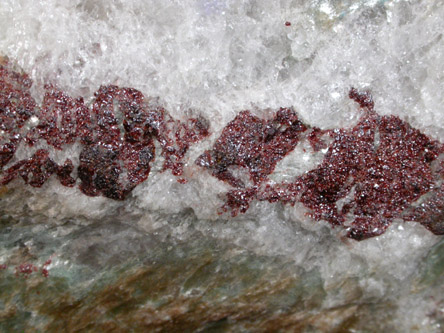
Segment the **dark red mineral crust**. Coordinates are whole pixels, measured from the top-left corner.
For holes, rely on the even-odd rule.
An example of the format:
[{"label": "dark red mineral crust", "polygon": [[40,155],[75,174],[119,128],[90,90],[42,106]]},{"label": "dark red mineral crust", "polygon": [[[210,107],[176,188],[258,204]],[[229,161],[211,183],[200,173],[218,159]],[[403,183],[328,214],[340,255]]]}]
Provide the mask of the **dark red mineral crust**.
[{"label": "dark red mineral crust", "polygon": [[[295,147],[298,142],[298,134],[308,128],[298,121],[296,115],[290,112],[294,126],[287,123],[284,132],[278,129],[274,133],[272,145],[267,145],[267,127],[264,122],[245,111],[235,118],[224,130],[211,151],[206,152],[197,160],[198,164],[212,170],[212,174],[236,188],[227,193],[227,198],[223,210],[231,210],[233,216],[248,209],[251,201],[255,199],[294,204],[299,201],[309,208],[311,216],[317,220],[326,220],[334,226],[341,226],[347,230],[348,237],[359,240],[382,234],[395,218],[401,217],[402,213],[416,201],[426,195],[430,197],[408,214],[409,219],[418,221],[436,234],[444,234],[444,225],[442,221],[444,205],[444,186],[438,186],[444,172],[434,171],[433,163],[444,150],[443,145],[437,141],[432,140],[397,117],[391,116],[379,116],[374,110],[374,104],[370,94],[351,89],[349,96],[359,104],[364,113],[358,124],[350,129],[338,129],[324,132],[314,127],[306,137],[315,151],[324,147],[324,143],[319,139],[321,135],[328,133],[333,139],[322,162],[318,167],[295,179],[292,183],[286,183],[275,185],[266,184],[266,178],[273,170],[277,162]],[[233,177],[227,168],[233,164],[249,170],[254,185],[246,188],[243,183]],[[282,135],[293,126],[292,135]]]},{"label": "dark red mineral crust", "polygon": [[33,273],[38,271],[38,267],[33,265],[34,264],[26,263],[18,265],[15,269],[15,274],[17,278],[20,274],[26,278],[27,278]]},{"label": "dark red mineral crust", "polygon": [[[159,142],[164,160],[163,170],[170,169],[174,175],[179,176],[183,173],[183,160],[190,146],[208,135],[208,123],[202,118],[191,118],[183,122],[173,119],[163,108],[149,106],[142,93],[134,89],[114,86],[102,86],[95,94],[95,100],[90,108],[86,107],[82,98],[74,99],[52,85],[47,85],[42,107],[38,107],[29,92],[32,83],[25,74],[17,74],[7,62],[0,65],[0,129],[2,133],[0,151],[0,168],[6,166],[13,158],[18,145],[22,142],[31,147],[44,140],[52,149],[63,150],[77,141],[82,145],[77,172],[80,190],[87,195],[92,196],[102,195],[114,199],[123,200],[133,188],[147,179],[150,171],[150,164],[155,158],[155,139]],[[50,149],[39,149],[30,158],[16,161],[4,171],[0,183],[5,185],[19,176],[28,184],[35,187],[41,187],[51,175],[55,174],[63,186],[74,186],[77,180],[70,174],[75,170],[72,162],[69,158],[60,166],[50,158]],[[27,131],[21,128],[33,114],[38,123]]]},{"label": "dark red mineral crust", "polygon": [[35,102],[30,93],[30,89],[32,82],[26,74],[21,74],[15,71],[11,70],[7,64],[0,64],[0,170],[12,159],[19,144],[22,138],[22,128],[27,120],[34,114],[36,106]]},{"label": "dark red mineral crust", "polygon": [[[48,259],[40,268],[37,266],[33,264],[29,263],[24,263],[20,264],[15,267],[15,276],[17,277],[21,276],[25,278],[29,277],[34,273],[38,272],[40,270],[42,276],[46,278],[49,277],[49,273],[48,266],[52,263],[52,259]],[[5,270],[8,266],[4,265],[3,265]],[[2,269],[1,265],[0,264],[0,269]]]},{"label": "dark red mineral crust", "polygon": [[[345,229],[348,237],[359,240],[382,234],[396,217],[419,222],[435,234],[444,234],[444,161],[444,145],[431,139],[395,116],[379,116],[374,109],[374,101],[369,93],[350,89],[349,97],[358,103],[363,114],[358,124],[351,128],[343,128],[325,131],[303,124],[292,108],[280,108],[271,119],[262,119],[247,111],[242,111],[224,129],[212,148],[202,153],[196,161],[197,165],[207,169],[215,177],[231,186],[222,209],[234,215],[246,212],[253,200],[294,204],[300,201],[314,219],[328,221],[331,225]],[[136,89],[113,86],[102,86],[95,94],[95,99],[90,108],[85,105],[82,98],[75,99],[51,85],[47,86],[41,107],[37,106],[30,93],[31,82],[27,75],[18,73],[8,62],[1,61],[0,69],[0,184],[6,185],[20,176],[30,186],[40,187],[54,174],[64,186],[78,186],[83,193],[90,196],[100,195],[121,201],[139,184],[147,179],[155,156],[155,141],[160,145],[164,171],[170,169],[175,176],[183,176],[183,161],[190,146],[209,135],[208,122],[200,117],[179,121],[172,118],[166,110],[147,99]],[[301,140],[307,140],[315,152],[327,148],[324,159],[316,168],[296,178],[290,183],[272,184],[268,178],[280,160],[293,150]],[[67,159],[61,166],[50,158],[52,151],[64,151],[75,143],[82,147],[78,158]],[[28,158],[18,159],[15,155],[19,145],[39,147]],[[28,274],[28,266],[17,269],[22,274]],[[186,183],[186,179],[178,178],[179,183]],[[77,166],[72,160],[80,160]],[[329,143],[322,138],[330,137]]]},{"label": "dark red mineral crust", "polygon": [[297,145],[300,134],[308,129],[298,118],[294,110],[281,108],[272,119],[267,121],[254,116],[248,111],[243,111],[225,127],[221,135],[212,149],[203,153],[195,162],[199,165],[211,169],[213,175],[219,179],[227,182],[234,187],[244,188],[246,184],[240,179],[235,177],[229,169],[233,167],[247,168],[252,182],[256,185],[264,181],[268,175],[272,173],[277,163]]}]

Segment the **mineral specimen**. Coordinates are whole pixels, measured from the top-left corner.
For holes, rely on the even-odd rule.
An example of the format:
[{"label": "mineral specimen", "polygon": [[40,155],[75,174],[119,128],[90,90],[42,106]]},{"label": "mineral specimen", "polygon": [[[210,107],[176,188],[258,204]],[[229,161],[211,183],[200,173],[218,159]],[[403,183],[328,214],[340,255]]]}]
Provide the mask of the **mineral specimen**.
[{"label": "mineral specimen", "polygon": [[279,0],[192,0],[170,1],[146,0],[3,0],[0,5],[0,53],[12,59],[9,63],[0,57],[0,179],[8,184],[0,186],[0,332],[375,332],[442,332],[444,323],[444,279],[443,202],[444,73],[444,7],[441,0],[319,0],[315,1]]}]

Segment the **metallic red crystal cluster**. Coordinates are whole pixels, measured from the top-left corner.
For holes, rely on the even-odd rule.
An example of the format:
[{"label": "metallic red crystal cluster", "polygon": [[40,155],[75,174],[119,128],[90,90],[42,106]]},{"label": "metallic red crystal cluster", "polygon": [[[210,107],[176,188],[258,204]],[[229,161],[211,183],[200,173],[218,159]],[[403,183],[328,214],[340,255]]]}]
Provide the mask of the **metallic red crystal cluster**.
[{"label": "metallic red crystal cluster", "polygon": [[[25,263],[20,264],[15,267],[15,275],[16,277],[23,276],[24,278],[28,278],[30,276],[34,273],[40,271],[41,275],[46,278],[49,276],[49,272],[48,267],[52,262],[52,261],[53,260],[49,259],[40,267],[39,267],[33,264],[27,262]],[[3,269],[7,269],[7,265],[2,265]],[[1,265],[0,269],[2,269]]]},{"label": "metallic red crystal cluster", "polygon": [[[13,158],[18,145],[36,146],[42,141],[57,150],[62,150],[77,141],[82,145],[76,179],[72,175],[75,168],[71,159],[66,159],[63,165],[59,165],[50,158],[48,149],[38,149],[30,158],[16,161],[2,172],[1,182],[4,186],[19,176],[28,184],[35,187],[41,187],[51,175],[55,174],[63,186],[75,186],[77,182],[81,191],[88,196],[102,195],[109,198],[122,200],[136,186],[148,178],[151,163],[155,157],[155,147],[154,140],[158,140],[164,160],[163,170],[171,169],[174,175],[179,176],[183,173],[183,158],[191,145],[208,135],[208,124],[201,118],[192,118],[183,123],[173,119],[163,108],[150,106],[141,93],[135,89],[112,86],[102,86],[95,94],[95,99],[90,109],[86,106],[82,98],[74,99],[51,85],[45,87],[46,91],[41,107],[37,106],[30,94],[31,82],[26,74],[16,73],[7,62],[0,67],[0,129],[2,134],[0,144],[0,168],[5,167]],[[24,125],[33,121],[37,124],[28,128]]]},{"label": "metallic red crystal cluster", "polygon": [[[444,177],[444,145],[428,137],[395,116],[379,116],[374,109],[374,103],[370,94],[351,89],[349,95],[362,109],[362,117],[355,127],[323,131],[302,123],[292,108],[281,108],[268,120],[262,119],[247,111],[242,111],[223,130],[211,149],[202,153],[195,163],[232,187],[227,196],[222,211],[230,211],[233,216],[246,212],[253,200],[294,204],[299,201],[307,208],[314,219],[328,221],[331,225],[342,227],[350,238],[360,240],[382,234],[396,218],[417,221],[436,234],[444,234],[444,186],[442,181]],[[153,106],[137,89],[103,86],[96,93],[91,107],[87,107],[82,98],[74,99],[52,86],[47,86],[42,105],[38,107],[30,93],[31,82],[27,75],[18,73],[6,63],[0,66],[0,182],[4,185],[19,177],[32,186],[40,188],[53,173],[65,187],[78,185],[83,193],[90,196],[102,195],[109,198],[122,200],[139,184],[147,179],[155,156],[155,140],[159,144],[164,161],[163,170],[170,169],[174,175],[180,177],[183,173],[183,160],[190,146],[209,135],[208,122],[201,118],[192,118],[182,122],[174,119],[161,106]],[[268,176],[272,174],[278,162],[294,149],[301,140],[307,140],[315,151],[327,149],[323,161],[314,169],[294,178],[292,182],[276,184],[269,181]],[[13,160],[19,144],[37,146],[42,141],[57,150],[62,150],[76,142],[82,145],[77,168],[69,158],[61,166],[52,160],[48,149],[38,149],[27,159]],[[185,183],[185,179],[179,177],[178,182]]]}]

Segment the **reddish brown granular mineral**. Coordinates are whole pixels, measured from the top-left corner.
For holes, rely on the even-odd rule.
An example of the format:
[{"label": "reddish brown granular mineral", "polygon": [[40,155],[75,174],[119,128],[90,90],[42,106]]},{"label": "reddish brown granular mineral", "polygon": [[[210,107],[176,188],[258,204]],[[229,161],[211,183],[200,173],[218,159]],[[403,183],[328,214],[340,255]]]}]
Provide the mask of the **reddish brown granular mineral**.
[{"label": "reddish brown granular mineral", "polygon": [[[162,109],[158,110],[160,117],[159,125],[156,130],[157,139],[161,146],[162,150],[161,154],[164,158],[163,170],[170,169],[175,176],[181,176],[183,173],[183,165],[182,161],[186,153],[191,145],[199,141],[203,138],[209,135],[208,129],[209,125],[205,119],[201,118],[190,118],[185,123],[174,120],[171,116]],[[178,182],[182,182],[179,178]]]},{"label": "reddish brown granular mineral", "polygon": [[[245,212],[249,207],[249,203],[254,197],[260,186],[274,170],[277,163],[297,146],[301,133],[308,129],[299,119],[293,109],[282,108],[276,112],[273,119],[267,121],[251,114],[249,111],[243,111],[225,127],[212,149],[205,152],[197,159],[196,164],[211,169],[212,175],[238,189],[231,191],[227,194],[227,203],[221,208],[225,211],[230,210],[233,217],[239,212]],[[247,170],[249,174],[249,179],[241,179],[233,175],[233,168],[239,168]],[[251,181],[254,186],[244,190],[246,181]]]},{"label": "reddish brown granular mineral", "polygon": [[[47,278],[49,276],[49,272],[48,267],[52,262],[52,260],[48,259],[40,268],[37,266],[33,264],[29,263],[23,263],[15,267],[15,276],[17,277],[22,276],[25,278],[27,278],[40,270],[43,277]],[[5,264],[4,266],[5,270],[7,267]],[[0,269],[2,269],[1,265],[0,264]]]},{"label": "reddish brown granular mineral", "polygon": [[356,126],[349,130],[340,129],[330,132],[334,140],[319,167],[296,179],[293,183],[267,187],[260,196],[260,200],[279,201],[292,204],[299,201],[309,208],[313,217],[318,220],[325,220],[336,226],[343,226],[348,232],[349,237],[359,240],[378,235],[385,231],[394,218],[398,217],[413,202],[432,189],[434,180],[431,164],[443,150],[443,146],[438,142],[432,140],[395,116],[379,116],[374,112],[372,97],[367,93],[359,93],[352,88],[349,96],[358,102],[365,112],[364,116]]},{"label": "reddish brown granular mineral", "polygon": [[92,135],[89,142],[85,142],[84,147],[80,154],[80,163],[78,169],[78,176],[81,182],[80,188],[86,195],[95,196],[100,194],[113,199],[122,199],[137,185],[147,179],[150,171],[150,163],[154,158],[154,147],[153,136],[147,112],[144,107],[144,97],[140,92],[134,89],[121,88],[114,86],[102,86],[95,95],[96,99],[92,107],[92,114],[95,121],[92,126]]},{"label": "reddish brown granular mineral", "polygon": [[[298,141],[296,131],[292,141],[284,140],[286,149],[278,149],[273,145],[268,147],[262,135],[264,126],[262,121],[247,112],[242,113],[224,129],[214,148],[201,156],[197,163],[213,170],[213,175],[231,184],[235,189],[228,192],[223,210],[231,210],[233,216],[247,210],[251,201],[255,199],[294,204],[300,202],[310,209],[310,215],[317,220],[326,220],[334,226],[341,226],[346,229],[349,237],[359,240],[379,235],[385,231],[392,221],[423,195],[432,190],[436,181],[431,164],[444,150],[442,144],[429,138],[397,117],[391,116],[379,116],[374,111],[374,103],[370,94],[351,89],[349,97],[356,101],[364,111],[364,115],[356,126],[350,129],[340,129],[325,131],[315,128],[306,136],[315,151],[324,148],[325,143],[318,138],[327,133],[333,138],[322,163],[316,168],[297,178],[291,183],[274,185],[258,186],[273,170],[276,162],[295,147]],[[437,222],[442,215],[444,204],[442,190],[435,190],[434,197],[410,214],[411,219],[421,221],[427,228],[436,233],[443,233],[444,229],[443,225]],[[233,177],[227,169],[232,165],[237,165],[249,169],[254,186],[246,188],[243,183]],[[282,137],[278,135],[275,141],[282,143]],[[305,126],[301,124],[297,127],[305,131]],[[257,163],[251,164],[251,159]]]},{"label": "reddish brown granular mineral", "polygon": [[42,277],[43,275],[46,279],[49,275],[49,272],[48,267],[52,262],[51,258],[50,260],[49,258],[43,265],[41,269]]},{"label": "reddish brown granular mineral", "polygon": [[27,278],[33,273],[38,271],[38,267],[33,265],[34,264],[27,263],[23,263],[25,264],[21,264],[15,268],[15,274],[17,278],[20,274],[26,278]]},{"label": "reddish brown granular mineral", "polygon": [[59,180],[62,185],[71,187],[75,185],[75,180],[70,175],[74,168],[71,160],[67,159],[62,167],[58,165],[51,159],[50,160],[48,151],[41,149],[36,152],[32,157],[26,160],[22,160],[16,163],[5,171],[5,175],[0,183],[5,185],[14,179],[19,176],[28,184],[34,187],[41,187],[52,174],[56,174]]},{"label": "reddish brown granular mineral", "polygon": [[80,188],[85,194],[93,196],[101,194],[112,199],[123,199],[136,186],[147,179],[150,171],[150,162],[154,161],[155,153],[154,139],[158,140],[162,149],[162,155],[165,159],[163,170],[171,169],[174,175],[178,176],[182,175],[183,169],[182,161],[191,144],[196,142],[208,135],[208,128],[204,121],[192,118],[185,123],[174,120],[163,108],[155,108],[149,107],[141,93],[134,89],[108,86],[100,88],[96,95],[96,99],[92,108],[95,121],[93,128],[94,137],[84,147],[80,155],[80,163],[78,171],[81,182]]},{"label": "reddish brown granular mineral", "polygon": [[0,65],[0,169],[4,167],[13,157],[18,145],[22,139],[22,128],[27,120],[35,113],[36,104],[30,93],[30,89],[32,82],[26,74],[21,74],[13,70],[11,64],[5,59]]},{"label": "reddish brown granular mineral", "polygon": [[[433,150],[434,143],[397,117],[380,117],[370,114],[350,131],[336,131],[334,140],[321,166],[300,178],[300,201],[312,210],[315,218],[324,219],[335,225],[343,225],[348,222],[349,237],[361,239],[381,234],[389,225],[408,205],[430,189],[433,183],[429,160],[425,153],[427,149]],[[345,199],[347,195],[350,199],[344,201],[342,207],[337,203],[341,199]]]},{"label": "reddish brown granular mineral", "polygon": [[215,177],[226,182],[235,187],[244,188],[245,184],[242,180],[234,176],[229,168],[236,167],[245,168],[249,173],[250,179],[254,185],[258,185],[265,180],[267,176],[273,172],[277,162],[294,149],[299,140],[300,133],[304,132],[307,128],[298,118],[293,109],[281,108],[276,114],[274,118],[268,121],[261,119],[247,111],[243,111],[225,127],[221,135],[211,150],[205,152],[197,159],[196,164],[210,169]]},{"label": "reddish brown granular mineral", "polygon": [[58,149],[62,149],[62,145],[66,144],[70,144],[74,142],[76,137],[76,104],[74,100],[63,92],[48,84],[39,115],[39,124],[29,131],[26,139],[29,144],[33,144],[41,138],[46,140],[48,144],[53,146]]},{"label": "reddish brown granular mineral", "polygon": [[[77,172],[80,190],[89,196],[103,195],[110,198],[121,200],[136,186],[147,179],[150,171],[150,164],[155,158],[154,139],[159,141],[164,159],[164,170],[171,169],[174,175],[179,176],[183,173],[183,160],[190,146],[208,135],[208,123],[202,118],[191,118],[184,122],[176,121],[162,108],[148,106],[142,93],[134,89],[114,86],[102,86],[96,93],[91,110],[85,106],[82,98],[74,99],[52,85],[47,85],[41,109],[37,108],[29,92],[31,82],[26,75],[18,74],[5,64],[0,64],[0,128],[3,132],[0,149],[0,169],[7,165],[13,157],[24,136],[26,145],[32,146],[42,140],[59,151],[79,140],[82,145]],[[52,174],[56,174],[64,186],[74,186],[77,181],[70,176],[75,167],[68,158],[63,166],[57,165],[49,156],[49,150],[40,149],[28,159],[17,161],[5,171],[1,178],[0,183],[5,185],[20,175],[30,186],[41,187]],[[32,114],[38,123],[27,132],[20,130]],[[187,182],[182,177],[179,182]]]},{"label": "reddish brown granular mineral", "polygon": [[315,127],[314,126],[308,135],[307,138],[313,150],[316,152],[321,150],[327,148],[327,143],[320,138],[324,135],[329,134],[330,134],[330,131],[324,131],[319,128]]},{"label": "reddish brown granular mineral", "polygon": [[[303,125],[292,108],[280,108],[270,120],[258,118],[249,111],[242,111],[226,126],[212,148],[199,156],[195,163],[209,170],[213,176],[232,186],[222,210],[231,212],[233,216],[247,211],[252,200],[256,200],[294,204],[299,201],[308,208],[312,217],[345,229],[349,237],[359,240],[382,234],[395,218],[417,221],[435,234],[444,234],[444,184],[444,146],[439,142],[431,139],[396,116],[380,116],[374,110],[374,102],[370,93],[351,89],[348,96],[358,103],[363,114],[357,125],[348,129],[323,130]],[[188,179],[182,178],[185,158],[190,146],[209,135],[208,122],[200,117],[190,118],[182,122],[172,118],[166,110],[146,99],[139,90],[114,86],[102,86],[96,93],[91,108],[86,107],[82,98],[74,99],[52,85],[47,85],[42,105],[39,109],[30,94],[31,81],[26,74],[17,73],[7,61],[0,61],[0,184],[7,184],[19,177],[32,187],[40,187],[54,174],[63,186],[75,186],[77,181],[81,191],[88,196],[102,195],[109,198],[122,200],[138,185],[148,178],[155,155],[155,140],[159,143],[163,160],[163,171],[170,169],[180,183],[185,184]],[[296,178],[291,183],[271,184],[268,178],[280,161],[297,146],[300,140],[307,140],[315,152],[327,148],[323,161],[314,169]],[[71,159],[66,159],[62,166],[49,157],[54,150],[62,151],[75,143],[80,145],[79,165],[75,167]],[[19,145],[37,146],[37,150],[28,159],[13,159]],[[26,275],[30,267],[25,265],[16,269]]]}]

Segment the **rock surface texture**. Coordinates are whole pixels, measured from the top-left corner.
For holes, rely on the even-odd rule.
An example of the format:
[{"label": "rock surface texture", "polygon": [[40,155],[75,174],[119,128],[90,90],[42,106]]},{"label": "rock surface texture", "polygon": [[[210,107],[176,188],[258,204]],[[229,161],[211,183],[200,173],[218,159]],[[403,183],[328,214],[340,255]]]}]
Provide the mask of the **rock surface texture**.
[{"label": "rock surface texture", "polygon": [[444,5],[441,1],[252,1],[202,0],[166,4],[158,1],[72,1],[46,0],[38,2],[9,0],[0,5],[0,94],[0,331],[91,332],[104,331],[337,332],[441,332],[444,321],[444,181],[443,45]]}]

